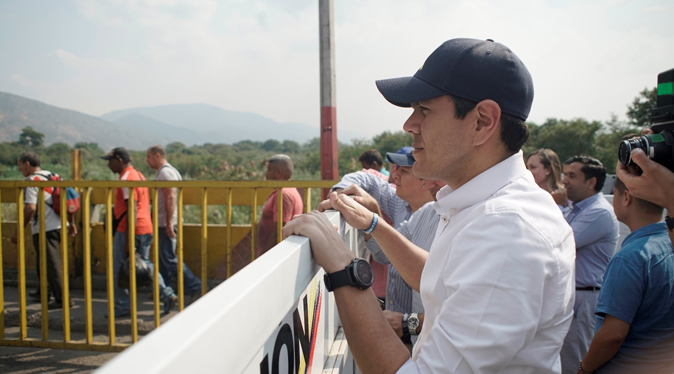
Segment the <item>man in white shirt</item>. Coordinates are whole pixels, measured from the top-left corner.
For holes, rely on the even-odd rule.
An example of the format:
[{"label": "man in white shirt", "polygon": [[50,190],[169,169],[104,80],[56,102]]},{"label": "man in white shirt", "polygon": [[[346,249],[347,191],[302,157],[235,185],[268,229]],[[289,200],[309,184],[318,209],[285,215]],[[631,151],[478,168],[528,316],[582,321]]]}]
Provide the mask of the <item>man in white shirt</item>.
[{"label": "man in white shirt", "polygon": [[[169,285],[172,278],[178,274],[178,259],[175,252],[176,248],[177,217],[176,200],[176,188],[159,188],[157,201],[158,209],[158,224],[159,258],[160,262],[159,269],[165,283]],[[167,162],[165,149],[160,145],[156,145],[149,148],[146,153],[146,163],[157,172],[156,181],[181,181],[182,177],[178,170]],[[185,292],[190,295],[190,304],[201,296],[202,283],[183,262],[183,277]]]},{"label": "man in white shirt", "polygon": [[[406,282],[420,291],[426,314],[423,329],[411,357],[380,314],[372,292],[367,289],[367,270],[352,254],[323,215],[313,212],[288,223],[283,235],[309,236],[315,261],[325,269],[336,300],[344,331],[357,364],[363,372],[441,373],[560,373],[559,353],[573,314],[575,248],[572,232],[550,195],[538,187],[525,166],[520,148],[529,136],[525,121],[533,100],[533,85],[530,74],[519,58],[506,47],[490,40],[454,39],[444,43],[430,55],[414,76],[376,82],[379,90],[389,102],[399,106],[412,106],[413,112],[402,128],[414,136],[414,172],[418,177],[443,180],[448,185],[438,192],[435,207],[441,218],[430,254],[415,246],[383,221],[345,195],[330,194],[331,203],[353,227],[370,231]],[[357,270],[349,287],[333,286],[339,275]]]}]

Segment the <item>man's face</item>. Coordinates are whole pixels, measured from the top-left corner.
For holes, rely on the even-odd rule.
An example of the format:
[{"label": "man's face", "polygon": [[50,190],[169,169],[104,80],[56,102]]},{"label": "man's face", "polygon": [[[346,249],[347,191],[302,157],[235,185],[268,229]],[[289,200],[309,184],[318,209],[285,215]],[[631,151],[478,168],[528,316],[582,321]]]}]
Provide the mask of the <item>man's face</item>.
[{"label": "man's face", "polygon": [[158,153],[152,154],[150,150],[149,149],[146,153],[146,162],[151,168],[156,170],[159,166],[159,155]]},{"label": "man's face", "polygon": [[412,199],[423,193],[424,189],[424,181],[418,177],[414,175],[412,166],[398,166],[395,171],[390,177],[390,182],[396,184],[396,193],[398,197],[408,202]]},{"label": "man's face", "polygon": [[17,167],[24,177],[28,177],[31,174],[29,168],[30,170],[30,164],[27,162],[23,162],[22,164],[21,160],[17,159]]},{"label": "man's face", "polygon": [[123,165],[121,161],[117,158],[116,157],[111,159],[108,162],[108,166],[110,170],[114,173],[118,173],[119,174],[123,169]]},{"label": "man's face", "polygon": [[585,175],[581,170],[584,165],[579,162],[564,165],[564,174],[563,183],[567,192],[568,199],[575,203],[579,202],[591,196],[595,193],[594,189],[591,185],[591,182],[595,179],[585,180]]},{"label": "man's face", "polygon": [[449,181],[455,179],[462,171],[461,166],[465,165],[471,149],[471,134],[472,128],[468,122],[470,115],[463,119],[457,119],[454,115],[455,111],[454,102],[447,96],[443,96],[411,104],[414,110],[402,128],[414,137],[414,156],[416,161],[413,167],[415,175],[422,178]]},{"label": "man's face", "polygon": [[267,164],[266,179],[269,180],[276,180],[280,179],[278,177],[279,173],[277,172],[277,168],[272,165],[274,164],[268,163]]}]

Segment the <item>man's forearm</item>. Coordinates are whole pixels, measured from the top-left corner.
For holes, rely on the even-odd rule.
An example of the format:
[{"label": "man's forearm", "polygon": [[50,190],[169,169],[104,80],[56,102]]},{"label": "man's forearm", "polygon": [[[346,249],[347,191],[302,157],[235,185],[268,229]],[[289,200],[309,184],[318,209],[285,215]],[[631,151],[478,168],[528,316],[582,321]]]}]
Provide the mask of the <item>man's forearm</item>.
[{"label": "man's forearm", "polygon": [[174,214],[175,208],[175,200],[176,202],[175,190],[172,188],[163,188],[165,199],[166,222],[165,223],[166,227],[172,226],[172,219]]},{"label": "man's forearm", "polygon": [[24,204],[24,220],[23,225],[24,227],[28,226],[31,222],[36,212],[36,205],[34,204]]},{"label": "man's forearm", "polygon": [[412,243],[401,234],[381,219],[372,234],[372,235],[388,258],[390,262],[396,269],[408,285],[410,285],[414,290],[419,291],[421,274],[429,253]]},{"label": "man's forearm", "polygon": [[620,348],[629,330],[629,324],[613,317],[607,315],[604,322],[593,338],[588,352],[582,361],[582,367],[584,371],[591,372],[596,370],[614,357]]},{"label": "man's forearm", "polygon": [[408,350],[393,330],[382,313],[372,289],[362,290],[349,286],[338,289],[334,292],[340,318],[351,351],[358,366],[363,373],[395,373],[410,357]]}]

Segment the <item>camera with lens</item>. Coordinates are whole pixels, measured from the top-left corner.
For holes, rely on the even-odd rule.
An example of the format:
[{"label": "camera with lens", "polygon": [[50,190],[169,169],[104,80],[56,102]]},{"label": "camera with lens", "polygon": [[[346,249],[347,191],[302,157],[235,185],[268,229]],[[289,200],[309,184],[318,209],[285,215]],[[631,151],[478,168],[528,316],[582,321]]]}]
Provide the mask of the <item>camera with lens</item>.
[{"label": "camera with lens", "polygon": [[627,165],[635,165],[631,158],[631,151],[638,148],[642,149],[649,158],[674,172],[674,69],[672,69],[658,74],[657,99],[657,107],[651,111],[651,128],[655,134],[648,134],[634,139],[630,139],[622,141],[619,147],[619,159],[622,164]]}]

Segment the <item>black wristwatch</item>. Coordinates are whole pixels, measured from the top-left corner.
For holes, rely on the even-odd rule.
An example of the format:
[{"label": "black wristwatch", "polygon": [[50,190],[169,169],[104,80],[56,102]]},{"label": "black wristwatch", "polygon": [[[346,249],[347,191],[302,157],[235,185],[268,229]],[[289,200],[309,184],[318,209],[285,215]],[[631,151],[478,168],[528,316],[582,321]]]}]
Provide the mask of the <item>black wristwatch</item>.
[{"label": "black wristwatch", "polygon": [[367,289],[373,284],[373,272],[368,262],[362,259],[356,258],[346,266],[344,270],[339,271],[329,274],[325,274],[324,279],[327,290],[331,292],[341,287],[349,285],[361,289]]}]

